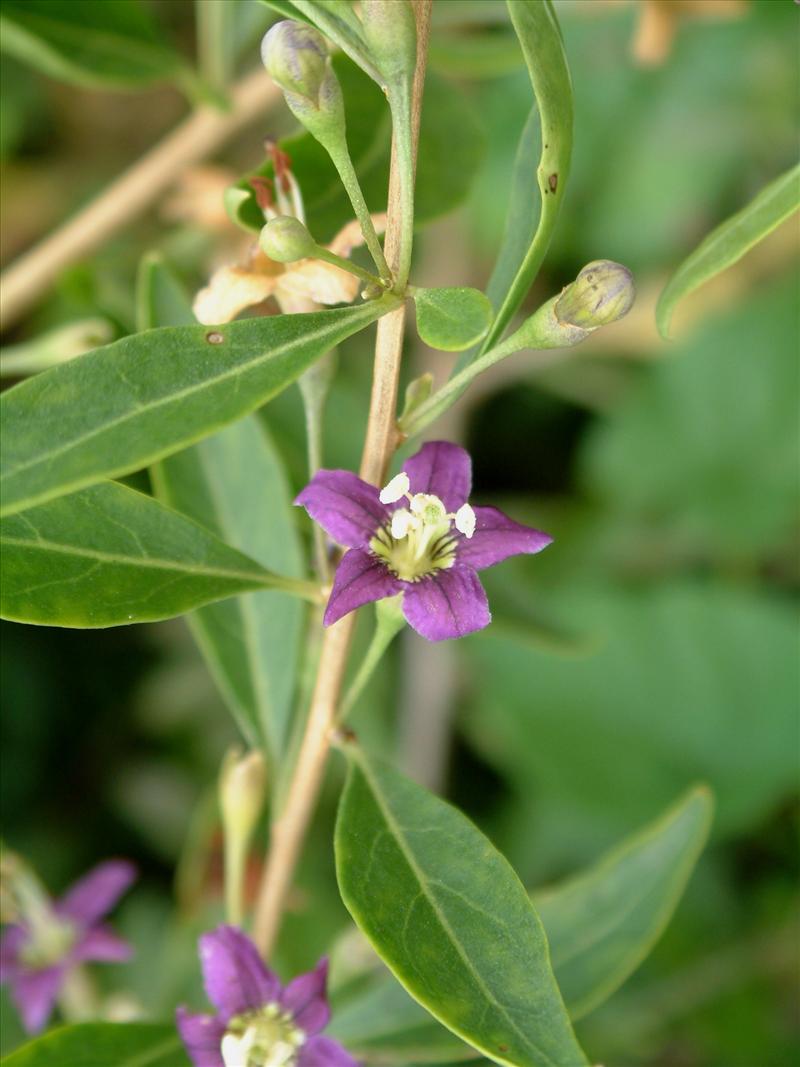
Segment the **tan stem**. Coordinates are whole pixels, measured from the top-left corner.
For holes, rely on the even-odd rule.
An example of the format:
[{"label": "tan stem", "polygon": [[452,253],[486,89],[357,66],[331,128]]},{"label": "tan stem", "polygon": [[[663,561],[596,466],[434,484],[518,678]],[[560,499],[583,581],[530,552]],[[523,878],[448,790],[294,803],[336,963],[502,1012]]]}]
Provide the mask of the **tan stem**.
[{"label": "tan stem", "polygon": [[37,301],[65,268],[88,254],[114,233],[136,218],[172,184],[186,168],[206,158],[244,127],[260,117],[281,95],[264,70],[258,70],[240,81],[232,90],[230,111],[221,111],[208,106],[201,106],[149,152],[111,184],[92,202],[9,266],[0,277],[0,329],[6,329]]},{"label": "tan stem", "polygon": [[[263,956],[269,956],[278,933],[286,899],[324,774],[356,616],[351,614],[327,630],[323,638],[319,666],[304,737],[284,807],[273,824],[270,848],[257,900],[254,924],[254,940]],[[380,483],[397,443],[396,402],[405,312],[401,309],[378,320],[372,396],[361,466],[361,476],[375,484]],[[418,57],[414,83],[412,114],[413,146],[416,153],[427,50],[428,30],[432,0],[413,0],[418,29]],[[396,160],[393,150],[390,175],[385,250],[390,267],[396,262],[403,222]]]}]

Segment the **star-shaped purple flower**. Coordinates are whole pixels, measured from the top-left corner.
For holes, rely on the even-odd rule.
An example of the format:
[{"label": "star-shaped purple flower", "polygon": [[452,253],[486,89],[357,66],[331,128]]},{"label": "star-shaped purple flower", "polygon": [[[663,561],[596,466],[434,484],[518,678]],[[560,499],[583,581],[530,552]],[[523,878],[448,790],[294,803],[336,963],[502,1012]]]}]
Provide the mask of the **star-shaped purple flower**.
[{"label": "star-shaped purple flower", "polygon": [[323,622],[328,626],[365,603],[402,594],[405,619],[419,634],[431,641],[460,637],[489,625],[491,617],[486,596],[476,572],[517,554],[538,552],[553,540],[545,533],[517,523],[494,507],[471,507],[468,502],[471,486],[471,459],[466,451],[450,442],[428,442],[404,464],[403,470],[381,491],[346,470],[320,470],[296,499],[337,543],[349,547],[338,567]]},{"label": "star-shaped purple flower", "polygon": [[38,1033],[47,1023],[62,986],[72,968],[84,962],[123,962],[131,957],[131,947],[100,920],[110,911],[135,878],[136,870],[131,863],[120,859],[101,863],[78,881],[59,899],[51,902],[45,899],[36,900],[19,922],[7,927],[0,941],[0,984],[9,983],[12,996],[27,1033]]},{"label": "star-shaped purple flower", "polygon": [[323,959],[314,970],[296,978],[284,987],[262,961],[253,943],[237,927],[222,925],[200,938],[199,949],[206,993],[217,1010],[217,1015],[192,1015],[181,1007],[177,1012],[178,1029],[195,1067],[314,1067],[358,1067],[356,1061],[336,1042],[320,1034],[331,1017],[326,995],[327,960]]}]

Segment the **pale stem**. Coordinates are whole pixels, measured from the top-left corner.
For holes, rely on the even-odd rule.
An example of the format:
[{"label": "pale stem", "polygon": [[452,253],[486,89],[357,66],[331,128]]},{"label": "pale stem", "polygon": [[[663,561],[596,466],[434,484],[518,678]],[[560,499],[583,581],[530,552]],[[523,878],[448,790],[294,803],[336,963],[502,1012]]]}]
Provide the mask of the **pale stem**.
[{"label": "pale stem", "polygon": [[[324,774],[356,616],[351,614],[326,630],[323,638],[317,677],[302,745],[284,805],[273,825],[271,844],[257,901],[254,924],[254,940],[263,956],[268,957],[273,947],[296,864]],[[404,313],[402,308],[378,320],[372,397],[396,398],[401,354]],[[372,402],[361,465],[362,476],[376,485],[380,483],[396,445],[395,406]],[[413,0],[417,22],[418,52],[412,111],[412,137],[415,146],[419,122],[426,57],[431,0]],[[390,177],[386,238],[387,255],[396,259],[403,223],[396,155],[393,149]],[[391,330],[381,329],[389,318],[395,323]],[[380,418],[386,425],[375,426]]]},{"label": "pale stem", "polygon": [[99,1015],[99,1006],[96,990],[88,973],[82,965],[70,970],[61,987],[58,997],[58,1005],[62,1016],[65,1022],[75,1023],[95,1018]]},{"label": "pale stem", "polygon": [[225,839],[224,852],[224,881],[226,916],[228,922],[236,926],[242,926],[244,915],[244,882],[247,851],[247,842],[238,834],[228,834]]},{"label": "pale stem", "polygon": [[405,620],[399,612],[389,617],[383,616],[379,613],[371,642],[357,672],[340,703],[337,718],[337,725],[343,724],[394,638],[405,625]]},{"label": "pale stem", "polygon": [[195,0],[195,13],[198,63],[201,74],[210,87],[221,92],[225,92],[230,76],[232,52],[230,46],[230,34],[233,27],[230,20],[232,6],[229,0]]},{"label": "pale stem", "polygon": [[6,329],[40,298],[66,267],[90,254],[95,248],[142,213],[190,167],[207,157],[243,128],[256,120],[264,121],[266,110],[282,96],[263,68],[239,81],[230,94],[231,110],[223,112],[208,106],[200,107],[81,211],[11,264],[0,276],[0,329]]}]

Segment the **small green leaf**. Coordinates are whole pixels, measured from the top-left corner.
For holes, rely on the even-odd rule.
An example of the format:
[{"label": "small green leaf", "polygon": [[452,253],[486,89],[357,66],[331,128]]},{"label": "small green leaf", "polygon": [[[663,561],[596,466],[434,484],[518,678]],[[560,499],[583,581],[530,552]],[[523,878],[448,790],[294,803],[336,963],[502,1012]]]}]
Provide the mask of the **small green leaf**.
[{"label": "small green leaf", "polygon": [[220,540],[199,525],[148,496],[109,481],[3,519],[1,526],[3,576],[2,589],[2,617],[13,621],[45,625],[94,628],[169,618],[214,600],[265,587],[286,588],[286,583]]},{"label": "small green leaf", "polygon": [[397,299],[388,294],[377,301],[330,311],[256,318],[213,328],[198,326],[169,327],[136,334],[89,353],[17,385],[0,398],[5,439],[0,462],[1,513],[9,514],[108,478],[128,473],[190,444],[257,408],[292,382],[320,356],[397,305]]},{"label": "small green leaf", "polygon": [[179,54],[162,43],[163,33],[144,5],[128,0],[4,0],[0,22],[0,38],[3,50],[30,64],[43,73],[60,80],[91,88],[132,88],[185,75],[187,68]]},{"label": "small green leaf", "polygon": [[4,1067],[190,1067],[190,1062],[173,1023],[84,1023],[57,1029],[34,1040],[14,1052],[3,1060]]},{"label": "small green leaf", "polygon": [[[534,112],[523,131],[513,179],[512,194],[503,242],[488,291],[497,315],[479,351],[487,351],[501,337],[534,281],[549,246],[563,199],[571,161],[573,129],[573,106],[571,82],[558,21],[550,0],[507,0],[511,20],[518,37],[529,72],[539,115]],[[540,197],[531,196],[535,179]],[[535,156],[540,151],[539,161],[534,174]]]},{"label": "small green leaf", "polygon": [[713,799],[707,787],[697,787],[689,792],[657,820],[619,846],[588,871],[549,890],[532,895],[549,939],[553,967],[572,1020],[580,1018],[608,998],[645,958],[663,932],[676,907],[709,834]]},{"label": "small green leaf", "polygon": [[460,287],[446,288],[419,288],[414,293],[418,332],[423,341],[431,347],[447,351],[462,351],[479,341],[486,333],[490,326],[492,318],[492,307],[487,297],[476,289]]},{"label": "small green leaf", "polygon": [[668,338],[671,320],[676,306],[686,296],[737,261],[800,207],[800,163],[764,188],[750,203],[711,232],[677,270],[660,295],[656,310],[657,326],[662,337]]},{"label": "small green leaf", "polygon": [[337,875],[343,901],[376,950],[407,990],[443,1024],[497,1063],[522,1067],[577,1067],[587,1062],[575,1039],[549,963],[546,937],[536,913],[510,865],[461,813],[386,766],[366,759],[359,751],[350,751],[350,770],[340,806],[335,838]]}]

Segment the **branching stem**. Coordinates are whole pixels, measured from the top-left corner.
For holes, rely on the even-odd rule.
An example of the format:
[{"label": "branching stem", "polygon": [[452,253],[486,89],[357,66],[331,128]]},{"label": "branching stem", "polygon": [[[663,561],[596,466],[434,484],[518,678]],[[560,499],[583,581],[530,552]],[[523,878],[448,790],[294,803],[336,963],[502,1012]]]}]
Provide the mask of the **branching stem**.
[{"label": "branching stem", "polygon": [[[256,906],[253,938],[263,956],[270,954],[278,932],[287,894],[324,775],[355,619],[352,613],[326,630],[304,738],[284,805],[273,822],[271,845]],[[371,403],[360,474],[374,484],[380,484],[397,443],[395,416],[405,311],[402,307],[378,320]],[[390,266],[397,269],[401,235],[409,229],[403,214],[397,146],[393,144],[386,233],[386,256]],[[416,151],[426,59],[431,0],[413,0],[417,22],[418,54],[412,102],[412,152]]]}]

